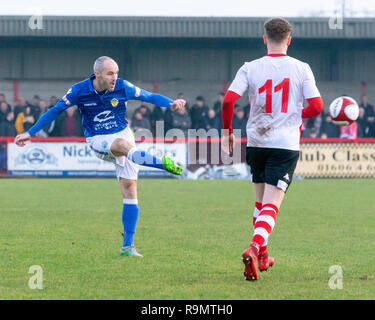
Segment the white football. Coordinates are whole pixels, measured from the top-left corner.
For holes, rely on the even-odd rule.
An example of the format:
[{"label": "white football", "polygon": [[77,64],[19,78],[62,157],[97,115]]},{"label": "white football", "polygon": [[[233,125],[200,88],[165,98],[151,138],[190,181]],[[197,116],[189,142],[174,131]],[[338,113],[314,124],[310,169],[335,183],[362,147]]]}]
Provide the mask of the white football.
[{"label": "white football", "polygon": [[332,119],[332,122],[338,125],[342,126],[346,126],[351,124],[357,120],[359,113],[359,108],[357,102],[353,98],[346,96],[341,96],[332,101],[329,108],[329,112]]}]

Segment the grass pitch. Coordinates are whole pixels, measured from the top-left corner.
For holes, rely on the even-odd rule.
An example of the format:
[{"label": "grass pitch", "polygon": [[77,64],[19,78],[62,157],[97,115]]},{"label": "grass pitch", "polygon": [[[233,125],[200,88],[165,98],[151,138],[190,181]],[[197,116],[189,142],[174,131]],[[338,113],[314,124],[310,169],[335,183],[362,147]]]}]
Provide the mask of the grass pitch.
[{"label": "grass pitch", "polygon": [[[248,282],[243,279],[242,251],[247,247],[251,239],[250,228],[254,197],[251,182],[245,181],[139,180],[140,217],[135,240],[137,248],[146,257],[139,259],[118,256],[122,241],[122,200],[116,179],[1,179],[0,187],[0,299],[375,299],[374,241],[375,237],[375,180],[314,180],[294,181],[281,207],[276,225],[269,242],[269,252],[275,259],[275,265],[270,271],[261,273],[258,282]],[[40,265],[43,270],[43,290],[31,290],[28,286],[31,265]],[[339,265],[343,271],[343,289],[331,290],[328,284],[331,275],[328,271],[331,265]]]}]

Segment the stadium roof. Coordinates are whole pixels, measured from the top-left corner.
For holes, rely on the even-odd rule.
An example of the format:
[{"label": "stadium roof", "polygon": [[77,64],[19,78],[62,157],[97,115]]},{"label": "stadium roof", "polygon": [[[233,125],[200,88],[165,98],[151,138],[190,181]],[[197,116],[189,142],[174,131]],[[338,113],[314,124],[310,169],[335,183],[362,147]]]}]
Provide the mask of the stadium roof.
[{"label": "stadium roof", "polygon": [[[0,36],[7,37],[96,37],[173,38],[255,38],[261,36],[263,32],[263,24],[266,18],[190,17],[112,17],[90,16],[45,16],[40,20],[42,29],[29,28],[30,16],[0,16]],[[287,18],[294,26],[293,36],[300,38],[324,38],[353,39],[357,38],[368,39],[375,39],[375,20],[362,18],[345,18],[341,29],[333,29],[329,27],[329,18]]]}]

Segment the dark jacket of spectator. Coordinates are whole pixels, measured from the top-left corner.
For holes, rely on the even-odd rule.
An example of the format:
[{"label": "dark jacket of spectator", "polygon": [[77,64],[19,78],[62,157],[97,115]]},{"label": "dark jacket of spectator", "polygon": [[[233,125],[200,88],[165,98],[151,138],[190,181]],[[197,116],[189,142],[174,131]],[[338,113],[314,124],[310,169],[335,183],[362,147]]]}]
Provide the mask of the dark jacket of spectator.
[{"label": "dark jacket of spectator", "polygon": [[17,132],[15,127],[14,124],[14,113],[13,111],[9,111],[6,115],[4,120],[0,121],[0,136],[5,136],[12,137],[16,136]]},{"label": "dark jacket of spectator", "polygon": [[329,138],[338,138],[340,135],[340,127],[332,122],[330,115],[326,114],[323,117],[322,126],[321,124],[320,132],[320,136],[324,134]]},{"label": "dark jacket of spectator", "polygon": [[224,93],[222,92],[221,91],[218,95],[217,101],[214,104],[213,108],[214,110],[217,115],[220,113],[221,113],[222,105],[224,98]]},{"label": "dark jacket of spectator", "polygon": [[0,122],[5,120],[9,111],[11,111],[11,109],[8,104],[4,101],[2,102],[0,102]]},{"label": "dark jacket of spectator", "polygon": [[133,116],[131,122],[131,126],[134,131],[135,132],[141,129],[146,129],[151,131],[151,125],[150,121],[146,118],[144,118],[142,112],[140,111],[136,111]]},{"label": "dark jacket of spectator", "polygon": [[192,128],[195,129],[204,128],[205,120],[206,117],[208,113],[209,108],[204,104],[204,100],[203,97],[199,96],[196,99],[196,104],[194,104],[190,110],[190,115],[192,123]]},{"label": "dark jacket of spectator", "polygon": [[[17,118],[19,113],[25,111],[26,107],[32,107],[31,106],[22,95],[18,99],[17,103],[14,107],[14,115],[16,120]],[[31,109],[31,111],[33,111],[32,108]]]},{"label": "dark jacket of spectator", "polygon": [[220,130],[221,126],[221,120],[217,115],[214,109],[209,109],[208,113],[205,119],[204,125],[204,129],[206,130],[215,129]]},{"label": "dark jacket of spectator", "polygon": [[188,129],[192,128],[191,127],[191,121],[190,117],[185,109],[180,109],[180,110],[173,112],[172,118],[173,118],[172,124],[173,128],[179,129],[183,131],[186,138],[187,136],[188,138]]},{"label": "dark jacket of spectator", "polygon": [[235,115],[233,119],[232,124],[233,129],[240,129],[241,131],[241,137],[246,137],[247,135],[246,130],[247,120],[249,119],[245,118],[245,113],[243,109],[244,108],[237,108]]},{"label": "dark jacket of spectator", "polygon": [[367,120],[365,117],[365,111],[363,107],[359,107],[359,116],[357,120],[358,130],[358,138],[366,137],[367,134],[369,130],[369,128]]},{"label": "dark jacket of spectator", "polygon": [[12,109],[11,105],[6,101],[6,97],[4,93],[0,93],[0,105],[3,101],[4,102],[7,104],[8,108],[9,111],[13,110]]}]

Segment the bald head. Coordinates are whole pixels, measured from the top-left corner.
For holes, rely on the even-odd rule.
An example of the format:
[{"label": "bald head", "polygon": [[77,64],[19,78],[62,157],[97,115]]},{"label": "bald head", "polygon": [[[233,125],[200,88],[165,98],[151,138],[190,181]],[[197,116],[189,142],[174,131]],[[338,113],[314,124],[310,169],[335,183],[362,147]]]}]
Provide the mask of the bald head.
[{"label": "bald head", "polygon": [[111,58],[107,56],[102,56],[97,58],[94,64],[94,74],[95,72],[94,87],[98,90],[110,90],[110,91],[114,90],[115,85],[118,75],[119,69],[117,63]]},{"label": "bald head", "polygon": [[107,56],[102,56],[98,58],[97,58],[94,63],[93,70],[94,68],[94,72],[101,72],[104,68],[105,64],[117,64],[113,59]]}]

